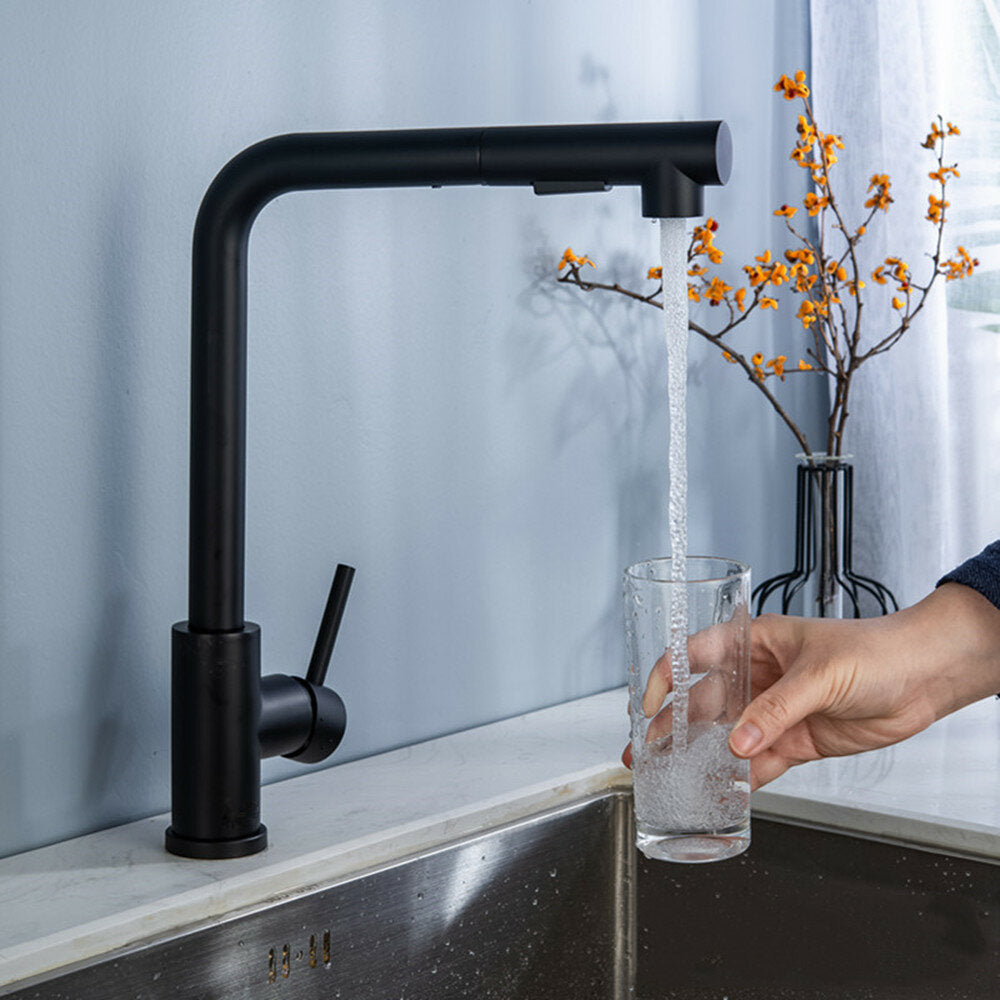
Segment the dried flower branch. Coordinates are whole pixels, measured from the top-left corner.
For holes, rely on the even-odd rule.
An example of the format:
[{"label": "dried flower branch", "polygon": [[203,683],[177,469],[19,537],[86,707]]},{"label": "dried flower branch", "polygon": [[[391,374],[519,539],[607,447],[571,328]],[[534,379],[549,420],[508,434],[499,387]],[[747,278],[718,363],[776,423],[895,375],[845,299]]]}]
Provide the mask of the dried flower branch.
[{"label": "dried flower branch", "polygon": [[[943,231],[946,221],[946,184],[960,176],[957,165],[944,163],[946,139],[961,134],[957,126],[938,117],[921,146],[933,152],[938,166],[927,175],[938,187],[928,198],[927,218],[936,228],[936,243],[926,284],[915,283],[908,263],[892,255],[869,274],[876,287],[891,287],[896,323],[872,342],[862,342],[862,320],[866,283],[856,249],[878,212],[886,213],[893,201],[889,174],[873,174],[863,207],[868,210],[860,225],[849,228],[842,214],[829,175],[844,145],[842,136],[822,132],[814,118],[804,71],[799,71],[791,78],[783,75],[773,88],[788,100],[802,99],[804,114],[798,115],[797,140],[789,158],[810,173],[815,189],[806,194],[801,205],[808,217],[817,219],[812,240],[792,223],[799,207],[782,204],[773,214],[783,219],[794,244],[778,259],[767,249],[742,268],[747,286],[735,288],[710,270],[721,263],[724,252],[714,244],[718,223],[710,218],[694,229],[687,253],[688,299],[724,307],[729,320],[714,333],[690,320],[689,329],[718,347],[726,361],[741,367],[796,438],[805,453],[814,454],[804,434],[768,386],[770,378],[783,382],[788,375],[810,373],[831,377],[835,389],[828,418],[826,454],[841,456],[852,381],[857,370],[868,360],[891,349],[901,339],[923,307],[939,275],[947,282],[970,276],[979,262],[960,245],[952,258],[942,258]],[[796,316],[812,341],[796,364],[789,368],[786,354],[766,360],[760,351],[747,355],[735,348],[729,336],[755,312],[778,308],[778,299],[771,293],[784,285],[801,299]],[[559,263],[559,282],[575,285],[583,291],[607,290],[662,308],[662,269],[650,267],[646,279],[660,282],[649,294],[584,278],[583,267],[597,268],[593,260],[567,249]],[[836,252],[830,247],[834,229],[840,235]]]}]

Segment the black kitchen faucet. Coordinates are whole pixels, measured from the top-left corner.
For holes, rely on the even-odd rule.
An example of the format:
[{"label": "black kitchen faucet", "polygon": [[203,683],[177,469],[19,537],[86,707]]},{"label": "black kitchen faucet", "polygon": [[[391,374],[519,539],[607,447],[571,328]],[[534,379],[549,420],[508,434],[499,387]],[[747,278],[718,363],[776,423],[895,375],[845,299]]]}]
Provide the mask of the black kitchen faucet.
[{"label": "black kitchen faucet", "polygon": [[333,752],[343,736],[347,717],[340,697],[324,686],[325,674],[354,570],[339,565],[306,678],[276,674],[260,677],[260,627],[244,620],[247,339],[247,252],[250,229],[259,211],[272,199],[288,191],[336,188],[467,185],[531,185],[538,194],[602,191],[614,185],[640,185],[644,217],[693,217],[703,213],[703,185],[725,184],[731,169],[732,145],[728,126],[720,121],[695,122],[540,126],[292,134],[269,138],[242,151],[223,168],[206,192],[196,220],[193,245],[189,562],[189,619],[172,627],[172,823],[166,833],[167,851],[191,858],[234,858],[256,853],[267,846],[267,831],[260,819],[260,758],[281,755],[308,763],[323,760]]}]

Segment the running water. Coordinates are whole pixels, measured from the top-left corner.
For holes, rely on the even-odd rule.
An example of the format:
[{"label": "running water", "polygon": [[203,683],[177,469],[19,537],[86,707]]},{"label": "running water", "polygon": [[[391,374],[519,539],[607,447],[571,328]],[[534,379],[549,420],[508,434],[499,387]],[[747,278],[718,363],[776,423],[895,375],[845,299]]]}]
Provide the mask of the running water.
[{"label": "running water", "polygon": [[680,753],[686,749],[688,740],[688,691],[690,684],[690,671],[687,653],[687,599],[686,586],[687,519],[686,398],[688,320],[686,220],[681,218],[662,218],[660,222],[664,317],[668,360],[669,447],[669,508],[668,513],[671,553],[672,579],[680,584],[671,588],[670,639],[673,691],[672,714],[672,748]]}]

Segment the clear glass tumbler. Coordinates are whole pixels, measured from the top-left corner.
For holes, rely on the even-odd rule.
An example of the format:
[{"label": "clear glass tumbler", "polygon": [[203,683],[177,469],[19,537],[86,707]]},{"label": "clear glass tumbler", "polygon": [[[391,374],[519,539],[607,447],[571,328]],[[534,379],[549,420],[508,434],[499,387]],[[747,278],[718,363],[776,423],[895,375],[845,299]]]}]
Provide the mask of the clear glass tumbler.
[{"label": "clear glass tumbler", "polygon": [[[689,863],[721,860],[742,853],[750,844],[750,807],[749,762],[733,755],[728,746],[729,733],[749,701],[749,636],[750,568],[732,560],[710,557],[688,557],[684,575],[676,574],[671,558],[644,561],[626,569],[624,577],[625,623],[637,846],[648,858]],[[685,656],[674,656],[672,646],[683,649]]]}]

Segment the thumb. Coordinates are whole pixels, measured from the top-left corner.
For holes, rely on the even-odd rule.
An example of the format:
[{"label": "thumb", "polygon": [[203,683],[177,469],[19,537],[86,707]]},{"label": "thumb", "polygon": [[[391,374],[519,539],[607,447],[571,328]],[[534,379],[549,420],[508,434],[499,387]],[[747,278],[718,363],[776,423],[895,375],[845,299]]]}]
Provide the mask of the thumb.
[{"label": "thumb", "polygon": [[783,676],[749,703],[730,735],[729,744],[734,755],[745,758],[754,756],[770,746],[792,727],[823,707],[821,687],[808,672],[803,671]]}]

